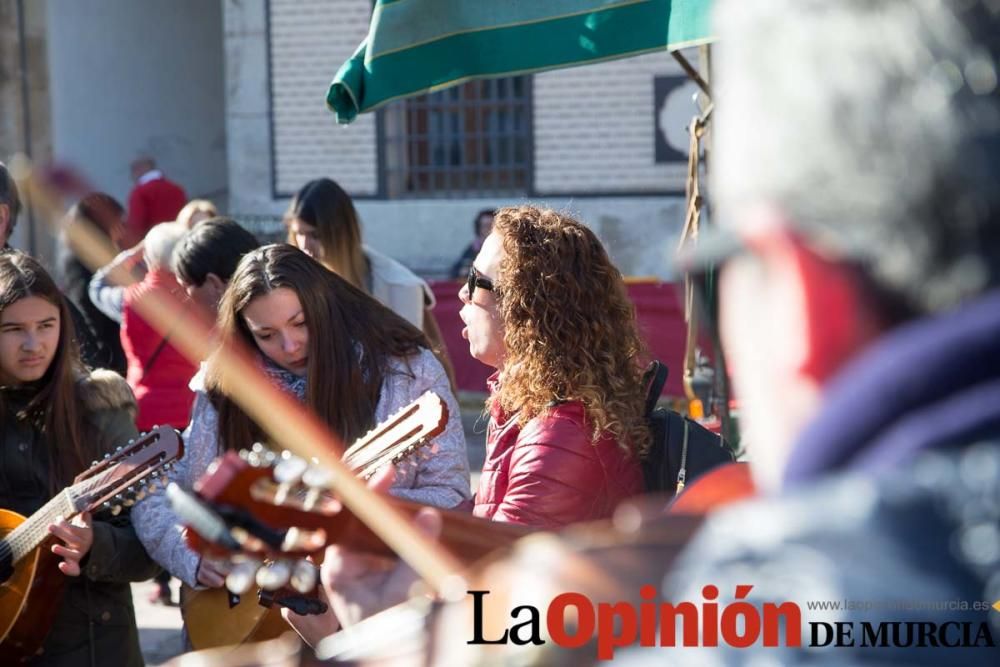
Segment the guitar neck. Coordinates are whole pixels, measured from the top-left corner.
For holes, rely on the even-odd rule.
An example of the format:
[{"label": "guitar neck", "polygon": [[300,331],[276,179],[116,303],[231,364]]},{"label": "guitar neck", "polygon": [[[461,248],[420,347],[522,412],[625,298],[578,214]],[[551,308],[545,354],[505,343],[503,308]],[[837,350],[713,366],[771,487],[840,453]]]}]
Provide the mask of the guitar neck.
[{"label": "guitar neck", "polygon": [[13,565],[35,550],[49,535],[48,526],[60,518],[68,519],[79,513],[74,502],[70,487],[59,492],[42,507],[14,529],[7,537],[0,541],[0,550],[5,551],[9,550]]},{"label": "guitar neck", "polygon": [[[469,564],[498,549],[509,545],[535,530],[524,526],[491,521],[473,516],[463,511],[438,509],[442,522],[439,542],[462,562]],[[309,513],[276,506],[271,511],[278,525],[300,526],[311,530],[322,529],[330,543],[340,544],[357,550],[385,556],[395,556],[394,552],[366,525],[352,513],[344,509],[332,514],[319,511]],[[411,520],[426,506],[416,503],[390,497],[387,502]]]},{"label": "guitar neck", "polygon": [[60,518],[67,520],[82,512],[94,511],[103,506],[116,513],[146,493],[146,476],[159,469],[166,469],[183,454],[183,445],[175,430],[169,427],[159,427],[117,448],[115,454],[107,453],[103,460],[95,462],[75,478],[74,483],[62,490],[0,541],[0,561],[15,564],[42,544],[49,535],[48,527]]}]

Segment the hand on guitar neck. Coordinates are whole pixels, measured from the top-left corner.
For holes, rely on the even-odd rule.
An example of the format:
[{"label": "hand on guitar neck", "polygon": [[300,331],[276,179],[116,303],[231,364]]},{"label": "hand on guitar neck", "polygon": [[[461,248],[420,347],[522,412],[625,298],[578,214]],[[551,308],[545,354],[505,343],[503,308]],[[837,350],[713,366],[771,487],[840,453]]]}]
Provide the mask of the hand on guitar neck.
[{"label": "hand on guitar neck", "polygon": [[62,517],[48,526],[48,531],[62,542],[62,544],[54,544],[51,549],[54,554],[62,557],[63,561],[58,564],[59,570],[65,575],[75,577],[81,574],[80,561],[88,554],[93,542],[93,532],[91,514],[84,512],[74,517],[69,521]]}]

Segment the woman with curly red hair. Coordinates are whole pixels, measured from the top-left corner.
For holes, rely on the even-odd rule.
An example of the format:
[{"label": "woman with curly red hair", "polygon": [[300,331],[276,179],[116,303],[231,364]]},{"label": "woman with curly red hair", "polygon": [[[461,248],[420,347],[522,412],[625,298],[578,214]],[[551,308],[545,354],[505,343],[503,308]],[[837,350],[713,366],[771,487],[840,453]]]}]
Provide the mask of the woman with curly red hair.
[{"label": "woman with curly red hair", "polygon": [[[489,420],[485,460],[475,501],[476,516],[551,530],[576,522],[609,517],[619,502],[644,490],[639,458],[649,449],[650,437],[645,418],[641,360],[644,352],[623,280],[594,233],[576,220],[552,210],[523,206],[498,210],[492,233],[485,239],[461,290],[463,331],[473,357],[498,370],[490,379]],[[398,562],[335,546],[328,549],[322,572],[324,589],[341,625],[349,625],[404,599],[415,575]],[[287,615],[302,637],[312,645],[340,626],[311,623]],[[433,517],[420,516],[416,522],[433,534]]]},{"label": "woman with curly red hair", "polygon": [[460,293],[463,306],[461,314],[472,356],[498,370],[490,379],[491,394],[487,406],[490,413],[485,462],[476,497],[475,514],[487,518],[553,529],[573,522],[608,517],[621,499],[644,491],[639,460],[649,446],[649,432],[643,414],[644,394],[640,361],[643,348],[622,278],[594,233],[575,219],[551,210],[524,206],[501,209]]}]

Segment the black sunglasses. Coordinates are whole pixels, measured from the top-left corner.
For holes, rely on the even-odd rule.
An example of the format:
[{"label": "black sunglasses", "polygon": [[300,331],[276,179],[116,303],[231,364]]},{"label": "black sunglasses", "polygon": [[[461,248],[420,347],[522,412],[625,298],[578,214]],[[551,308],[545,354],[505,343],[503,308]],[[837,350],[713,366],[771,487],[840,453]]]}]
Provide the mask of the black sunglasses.
[{"label": "black sunglasses", "polygon": [[489,279],[481,275],[474,266],[470,266],[467,282],[469,297],[471,299],[477,287],[490,291],[494,291],[494,283]]}]

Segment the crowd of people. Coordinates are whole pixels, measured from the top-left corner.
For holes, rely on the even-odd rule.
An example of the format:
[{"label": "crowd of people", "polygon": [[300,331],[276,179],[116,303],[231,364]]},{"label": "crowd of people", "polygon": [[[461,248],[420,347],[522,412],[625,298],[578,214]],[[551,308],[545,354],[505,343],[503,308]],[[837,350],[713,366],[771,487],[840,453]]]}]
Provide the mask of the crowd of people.
[{"label": "crowd of people", "polygon": [[[694,281],[718,286],[718,327],[738,399],[740,424],[759,498],[713,511],[676,558],[661,581],[647,582],[665,602],[710,600],[719,610],[795,603],[800,616],[769,640],[721,643],[710,620],[682,646],[658,647],[675,629],[665,623],[649,636],[622,642],[616,657],[628,664],[794,664],[995,664],[1000,629],[1000,501],[1000,188],[1000,13],[990,2],[726,0],[716,10],[713,194],[718,224],[676,260]],[[186,450],[170,479],[188,490],[220,454],[270,438],[236,400],[220,353],[190,360],[135,308],[147,293],[160,294],[213,321],[219,344],[251,349],[257,370],[347,444],[428,390],[448,404],[448,422],[434,443],[372,482],[373,491],[437,508],[546,531],[612,517],[617,507],[645,492],[642,464],[654,443],[647,420],[646,354],[622,275],[591,228],[567,213],[523,203],[481,212],[475,219],[476,238],[455,266],[467,350],[444,350],[427,284],[400,263],[363,244],[359,217],[347,192],[327,177],[308,182],[296,193],[286,215],[287,243],[265,245],[206,201],[192,201],[146,157],[131,165],[136,185],[125,208],[103,192],[83,196],[67,215],[66,225],[88,225],[121,252],[94,273],[77,258],[70,235],[60,258],[61,286],[37,260],[6,245],[21,208],[15,181],[0,167],[0,420],[0,506],[30,517],[94,461],[156,424],[182,429]],[[152,494],[120,514],[85,513],[49,526],[59,569],[70,581],[36,665],[142,664],[128,583],[166,572],[193,588],[223,588],[227,569],[189,548],[182,522],[164,495]],[[327,547],[320,572],[321,615],[282,614],[310,647],[408,598],[416,575],[404,562],[337,545]],[[474,493],[448,355],[468,354],[490,367],[486,458]],[[723,637],[757,635],[748,612]],[[897,626],[865,644],[860,623]],[[417,520],[433,540],[441,516],[429,510]],[[426,630],[432,656],[449,634]],[[893,607],[899,600],[962,604]],[[844,608],[806,606],[817,600],[846,601]],[[830,627],[826,643],[816,642],[816,627]],[[627,623],[607,631],[628,635]]]}]

